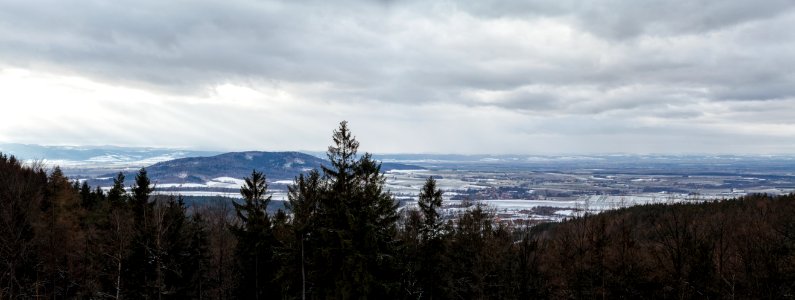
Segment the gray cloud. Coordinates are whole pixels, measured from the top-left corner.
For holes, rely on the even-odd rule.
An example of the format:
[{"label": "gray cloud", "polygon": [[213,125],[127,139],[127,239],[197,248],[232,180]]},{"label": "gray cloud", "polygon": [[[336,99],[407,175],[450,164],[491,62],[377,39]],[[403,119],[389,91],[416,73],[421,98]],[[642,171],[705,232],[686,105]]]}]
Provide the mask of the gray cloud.
[{"label": "gray cloud", "polygon": [[[352,106],[395,109],[383,118],[409,124],[406,115],[433,117],[426,109],[459,107],[457,118],[484,114],[483,123],[497,116],[514,119],[496,130],[520,129],[514,134],[536,130],[564,135],[578,132],[578,126],[567,124],[588,124],[588,132],[631,136],[653,127],[673,139],[689,140],[686,128],[699,127],[711,136],[727,137],[737,133],[730,116],[741,115],[755,122],[745,128],[771,128],[763,116],[764,107],[779,107],[778,112],[792,112],[795,95],[795,77],[790,66],[795,66],[795,21],[795,4],[788,0],[756,1],[613,1],[467,1],[463,2],[391,1],[377,2],[365,1],[144,1],[0,1],[0,66],[87,77],[103,83],[146,90],[170,96],[211,97],[219,85],[233,84],[284,92],[303,105],[316,106],[333,117],[354,118],[364,112]],[[186,118],[202,119],[213,111],[205,107],[183,113],[171,106],[167,109]],[[777,119],[779,135],[795,135],[789,119]],[[638,127],[639,122],[654,124]]]},{"label": "gray cloud", "polygon": [[644,35],[672,35],[701,33],[738,25],[744,23],[767,19],[793,9],[793,2],[785,0],[761,1],[714,1],[710,0],[680,1],[647,0],[633,1],[600,0],[590,1],[565,0],[557,1],[530,0],[532,1],[472,1],[462,6],[475,14],[498,18],[503,17],[528,18],[548,16],[561,16],[570,18],[583,29],[598,35],[613,38],[632,38]]}]

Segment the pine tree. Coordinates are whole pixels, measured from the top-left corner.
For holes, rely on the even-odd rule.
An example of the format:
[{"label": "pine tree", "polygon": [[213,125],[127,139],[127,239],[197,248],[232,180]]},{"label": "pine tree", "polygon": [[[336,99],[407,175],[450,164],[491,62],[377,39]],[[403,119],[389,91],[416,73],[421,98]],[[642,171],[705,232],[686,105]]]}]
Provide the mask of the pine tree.
[{"label": "pine tree", "polygon": [[417,277],[424,297],[430,299],[440,299],[450,297],[444,293],[447,273],[444,268],[446,254],[446,245],[444,242],[444,237],[443,224],[438,211],[442,205],[442,191],[437,188],[436,182],[433,177],[429,177],[422,188],[418,197],[418,204],[422,217],[422,222],[419,229],[421,239],[418,258],[416,258],[418,266]]},{"label": "pine tree", "polygon": [[154,190],[149,179],[145,168],[141,168],[135,178],[135,182],[132,188],[132,196],[130,199],[135,217],[136,217],[136,226],[145,226],[147,215],[151,213],[153,205],[149,200],[150,196]]},{"label": "pine tree", "polygon": [[205,225],[200,213],[196,213],[190,219],[186,214],[186,209],[183,199],[179,197],[169,196],[165,202],[159,201],[154,213],[155,230],[153,248],[153,254],[156,270],[154,284],[159,296],[166,296],[177,299],[190,299],[201,298],[203,285],[208,281],[204,271],[208,264],[208,246]]},{"label": "pine tree", "polygon": [[[128,290],[130,296],[138,298],[156,297],[161,289],[159,267],[162,263],[161,258],[158,254],[160,244],[155,244],[156,238],[155,225],[161,225],[153,220],[154,202],[150,202],[150,196],[154,189],[150,185],[150,181],[145,169],[141,168],[135,178],[135,182],[132,187],[132,195],[127,199],[129,203],[128,207],[132,210],[134,234],[129,256],[127,260],[125,271],[125,281],[129,286],[137,288]],[[113,187],[111,194],[117,186]]]},{"label": "pine tree", "polygon": [[317,288],[322,291],[320,297],[335,298],[366,298],[387,297],[397,289],[398,283],[395,267],[395,256],[397,205],[391,195],[383,189],[386,180],[380,170],[380,164],[373,160],[370,154],[357,155],[359,144],[348,128],[347,122],[343,121],[333,135],[333,145],[329,147],[327,155],[331,165],[327,167],[323,166],[323,181],[317,216],[317,235],[313,238],[320,249],[312,249],[319,255],[314,255],[315,267],[321,283]]},{"label": "pine tree", "polygon": [[271,221],[266,209],[271,199],[271,195],[267,195],[267,185],[265,175],[261,172],[254,170],[250,177],[245,178],[245,185],[241,187],[240,192],[243,197],[243,203],[233,203],[240,223],[231,229],[236,236],[238,241],[236,252],[237,267],[241,277],[237,289],[238,298],[255,299],[265,299],[274,296],[277,292],[272,283],[275,270],[273,263],[273,246],[275,242],[273,237]]},{"label": "pine tree", "polygon": [[180,253],[178,257],[179,272],[173,272],[175,284],[169,284],[172,286],[177,286],[181,285],[176,292],[175,298],[194,299],[200,299],[205,298],[209,291],[213,288],[209,269],[210,265],[210,244],[208,236],[208,224],[201,213],[195,211],[190,217],[188,225],[185,232],[187,236],[188,243],[184,253]]},{"label": "pine tree", "polygon": [[81,199],[81,207],[82,207],[89,210],[94,208],[95,204],[96,204],[95,199],[96,198],[92,196],[92,192],[89,186],[87,181],[83,181],[79,191]]},{"label": "pine tree", "polygon": [[96,203],[101,203],[108,199],[107,198],[104,192],[101,188],[100,186],[97,186],[95,190],[92,192],[92,196],[94,199],[93,201]]},{"label": "pine tree", "polygon": [[113,205],[119,205],[123,204],[126,200],[127,194],[124,188],[124,183],[125,177],[123,173],[119,172],[113,180],[114,183],[112,188],[108,191],[107,200]]},{"label": "pine tree", "polygon": [[423,215],[423,236],[426,241],[436,237],[439,235],[442,224],[438,210],[442,204],[442,191],[436,188],[436,180],[432,177],[429,177],[420,192],[418,199],[418,205]]},{"label": "pine tree", "polygon": [[318,238],[319,207],[324,189],[320,174],[317,170],[312,170],[305,174],[301,174],[295,178],[294,183],[288,187],[288,201],[285,206],[291,213],[291,217],[288,221],[287,227],[292,235],[290,239],[284,238],[284,249],[280,259],[281,269],[279,273],[282,290],[286,294],[306,296],[308,289],[312,289],[312,282],[318,282],[315,272],[311,272],[314,268],[314,252],[311,250],[320,248],[317,242]]}]

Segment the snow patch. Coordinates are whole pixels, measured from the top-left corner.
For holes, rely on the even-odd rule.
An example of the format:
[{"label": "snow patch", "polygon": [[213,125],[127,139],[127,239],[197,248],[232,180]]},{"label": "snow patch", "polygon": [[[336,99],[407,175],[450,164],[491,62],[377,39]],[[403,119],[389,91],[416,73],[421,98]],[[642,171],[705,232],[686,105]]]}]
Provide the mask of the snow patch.
[{"label": "snow patch", "polygon": [[204,184],[194,183],[158,183],[157,185],[156,183],[156,188],[204,188],[208,186]]},{"label": "snow patch", "polygon": [[231,177],[221,177],[213,178],[205,184],[210,187],[233,188],[238,188],[245,185],[245,180]]}]

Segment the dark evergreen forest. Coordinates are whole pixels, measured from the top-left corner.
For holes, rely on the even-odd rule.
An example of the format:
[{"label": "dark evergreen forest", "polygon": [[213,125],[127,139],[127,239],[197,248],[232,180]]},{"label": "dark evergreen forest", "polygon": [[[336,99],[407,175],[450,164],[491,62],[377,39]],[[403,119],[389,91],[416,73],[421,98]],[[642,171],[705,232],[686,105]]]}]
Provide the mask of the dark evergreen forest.
[{"label": "dark evergreen forest", "polygon": [[192,205],[189,209],[179,196],[155,195],[145,168],[129,179],[119,174],[108,192],[68,179],[59,168],[49,171],[38,165],[22,163],[12,156],[0,155],[0,299],[105,299],[510,299],[779,299],[795,297],[795,196],[750,195],[742,198],[694,204],[661,204],[638,206],[529,227],[513,227],[496,222],[488,210],[477,205],[452,221],[439,218],[442,195],[433,178],[428,178],[417,200],[419,209],[401,211],[385,187],[379,163],[358,151],[359,144],[344,121],[332,135],[333,141],[327,153],[330,164],[297,177],[289,189],[287,210],[269,214],[266,210],[270,197],[265,174],[253,171],[240,191],[243,199]]}]

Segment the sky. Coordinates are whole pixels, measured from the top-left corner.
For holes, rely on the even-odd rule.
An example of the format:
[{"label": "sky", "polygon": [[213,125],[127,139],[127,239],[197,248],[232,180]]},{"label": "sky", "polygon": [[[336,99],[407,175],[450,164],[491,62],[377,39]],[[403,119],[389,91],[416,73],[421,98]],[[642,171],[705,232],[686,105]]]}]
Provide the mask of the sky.
[{"label": "sky", "polygon": [[795,2],[788,0],[744,1],[663,0],[347,1],[184,1],[138,0],[134,1],[0,0],[0,142],[52,145],[108,145],[223,150],[325,150],[338,123],[346,119],[364,151],[383,153],[537,154],[604,153],[689,153],[794,154],[795,146]]}]

